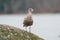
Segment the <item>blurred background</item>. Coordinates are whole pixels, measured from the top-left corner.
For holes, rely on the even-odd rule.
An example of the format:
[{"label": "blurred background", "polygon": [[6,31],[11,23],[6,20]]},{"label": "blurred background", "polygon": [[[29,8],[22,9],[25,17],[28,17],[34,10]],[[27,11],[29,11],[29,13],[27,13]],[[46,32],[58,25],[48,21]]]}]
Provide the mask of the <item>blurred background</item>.
[{"label": "blurred background", "polygon": [[35,10],[34,13],[60,13],[60,0],[0,0],[0,14],[3,13],[3,14],[6,13],[6,14],[9,13],[13,13],[11,14],[16,13],[24,13],[28,10],[27,9],[31,7],[32,8]]},{"label": "blurred background", "polygon": [[[60,37],[59,36],[60,36],[60,14],[49,14],[49,15],[48,14],[33,14],[32,18],[33,18],[33,25],[31,26],[31,33],[32,33],[40,37],[41,38],[45,39],[45,40],[60,40]],[[0,15],[0,24],[3,24],[3,25],[10,25],[10,26],[13,26],[17,28],[22,29],[22,30],[26,30],[26,29],[23,27],[23,21],[26,14],[19,14],[19,15],[16,15],[16,14],[11,14],[11,15],[6,14],[6,15]],[[27,31],[29,31],[28,29],[30,28],[27,28]],[[1,36],[1,33],[0,33],[0,36]],[[4,35],[3,37],[5,37]],[[0,32],[1,32],[1,31]],[[13,37],[12,37],[13,38]],[[20,38],[20,37],[19,38]]]},{"label": "blurred background", "polygon": [[[0,14],[6,14],[6,15],[0,15],[0,24],[6,24],[7,25],[15,26],[16,28],[20,28],[24,30],[24,27],[23,27],[23,21],[26,14],[23,13],[27,13],[28,8],[33,8],[34,9],[34,12],[33,12],[34,13],[32,17],[34,22],[32,26],[32,30],[30,31],[38,36],[44,38],[45,40],[60,40],[60,14],[55,14],[55,13],[60,13],[60,0],[0,0]],[[8,14],[12,14],[12,15],[8,15]],[[48,14],[45,14],[45,13],[48,13]],[[51,13],[49,14],[49,13]],[[44,14],[43,13],[44,13]],[[17,15],[18,14],[18,15]]]}]

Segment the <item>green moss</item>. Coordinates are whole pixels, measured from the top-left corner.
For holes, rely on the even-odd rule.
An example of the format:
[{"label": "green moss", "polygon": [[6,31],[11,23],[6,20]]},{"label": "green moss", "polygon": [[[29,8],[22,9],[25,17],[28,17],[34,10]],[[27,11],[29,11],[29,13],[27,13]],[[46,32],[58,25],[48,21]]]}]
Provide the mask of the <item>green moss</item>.
[{"label": "green moss", "polygon": [[33,34],[20,29],[16,28],[12,26],[4,25],[0,25],[0,40],[42,40],[44,39],[40,38],[37,36]]}]

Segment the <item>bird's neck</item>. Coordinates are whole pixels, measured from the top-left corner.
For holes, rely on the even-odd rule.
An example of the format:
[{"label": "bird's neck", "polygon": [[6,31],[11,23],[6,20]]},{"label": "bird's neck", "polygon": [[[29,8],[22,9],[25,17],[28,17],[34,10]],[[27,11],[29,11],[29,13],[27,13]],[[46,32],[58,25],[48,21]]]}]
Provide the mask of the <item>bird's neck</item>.
[{"label": "bird's neck", "polygon": [[32,15],[32,12],[30,11],[27,12],[29,13],[27,14]]}]

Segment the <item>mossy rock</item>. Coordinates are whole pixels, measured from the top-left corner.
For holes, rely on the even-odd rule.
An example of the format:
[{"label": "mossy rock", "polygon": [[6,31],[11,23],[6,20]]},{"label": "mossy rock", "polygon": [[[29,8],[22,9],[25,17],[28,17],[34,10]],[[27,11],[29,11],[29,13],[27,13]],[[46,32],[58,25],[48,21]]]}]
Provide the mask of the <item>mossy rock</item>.
[{"label": "mossy rock", "polygon": [[31,33],[25,31],[18,28],[12,27],[14,26],[4,25],[0,24],[0,40],[45,40],[41,38],[40,38],[37,36]]}]

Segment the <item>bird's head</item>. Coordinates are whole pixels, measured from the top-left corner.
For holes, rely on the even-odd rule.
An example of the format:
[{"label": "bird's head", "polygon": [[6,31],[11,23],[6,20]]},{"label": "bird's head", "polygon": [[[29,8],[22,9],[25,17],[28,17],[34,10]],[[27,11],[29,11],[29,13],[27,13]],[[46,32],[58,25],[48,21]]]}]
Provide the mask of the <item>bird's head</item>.
[{"label": "bird's head", "polygon": [[28,9],[29,12],[33,12],[35,10],[31,8]]}]

